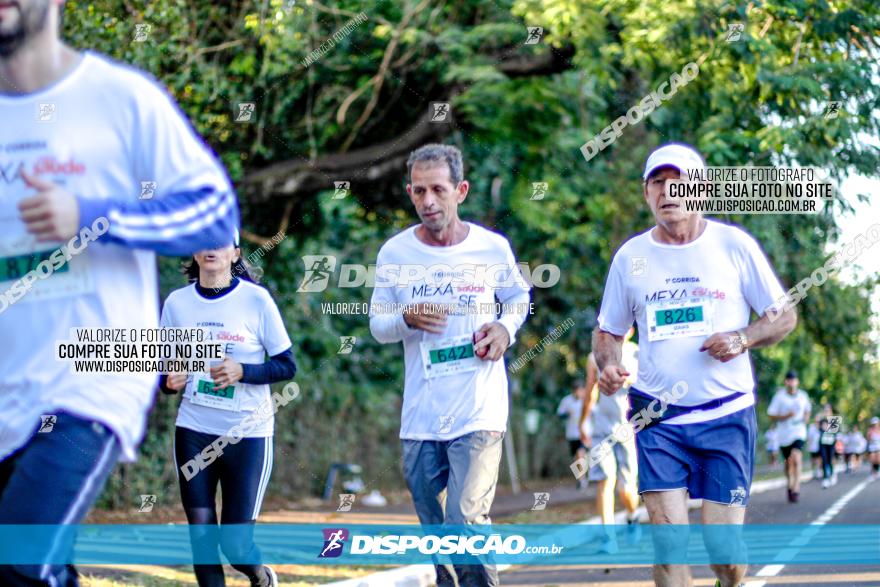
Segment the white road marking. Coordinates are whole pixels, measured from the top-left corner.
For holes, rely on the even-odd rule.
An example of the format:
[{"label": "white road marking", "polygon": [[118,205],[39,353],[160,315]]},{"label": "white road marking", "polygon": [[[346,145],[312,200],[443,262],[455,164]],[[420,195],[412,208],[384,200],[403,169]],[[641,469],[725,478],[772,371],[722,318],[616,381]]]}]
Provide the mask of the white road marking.
[{"label": "white road marking", "polygon": [[[859,484],[835,502],[796,537],[789,543],[789,547],[778,554],[776,559],[782,562],[787,562],[793,559],[801,547],[805,546],[818,532],[818,527],[826,524],[833,518],[854,498],[872,482],[870,478]],[[769,564],[760,569],[754,576],[759,577],[775,577],[784,569],[785,564]],[[745,583],[745,587],[765,587],[766,581],[761,580],[754,580]]]}]

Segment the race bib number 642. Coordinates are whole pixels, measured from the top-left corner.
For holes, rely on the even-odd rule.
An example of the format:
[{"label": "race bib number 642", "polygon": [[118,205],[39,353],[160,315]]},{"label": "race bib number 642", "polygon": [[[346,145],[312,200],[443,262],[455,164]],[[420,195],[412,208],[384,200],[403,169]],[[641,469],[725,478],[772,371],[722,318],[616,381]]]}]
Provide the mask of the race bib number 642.
[{"label": "race bib number 642", "polygon": [[480,368],[481,362],[475,355],[473,340],[473,335],[469,334],[437,341],[427,342],[421,342],[421,349],[426,378],[432,378],[476,370]]}]

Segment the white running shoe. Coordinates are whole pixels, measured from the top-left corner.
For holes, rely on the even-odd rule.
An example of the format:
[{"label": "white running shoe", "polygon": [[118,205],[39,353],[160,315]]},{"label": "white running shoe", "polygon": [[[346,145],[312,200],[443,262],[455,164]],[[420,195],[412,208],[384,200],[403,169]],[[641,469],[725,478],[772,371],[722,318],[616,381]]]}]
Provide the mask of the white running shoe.
[{"label": "white running shoe", "polygon": [[278,587],[279,583],[278,582],[278,578],[274,570],[270,566],[264,565],[267,575],[269,579],[269,587]]},{"label": "white running shoe", "polygon": [[825,489],[829,488],[831,485],[831,480],[829,479],[823,479],[822,482],[822,488]]}]

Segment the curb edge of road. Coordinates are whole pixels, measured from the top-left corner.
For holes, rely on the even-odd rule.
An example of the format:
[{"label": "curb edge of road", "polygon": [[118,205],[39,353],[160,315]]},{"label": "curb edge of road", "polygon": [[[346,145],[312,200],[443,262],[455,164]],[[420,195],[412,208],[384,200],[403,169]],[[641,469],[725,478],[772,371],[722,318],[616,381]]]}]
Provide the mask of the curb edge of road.
[{"label": "curb edge of road", "polygon": [[[434,584],[436,578],[433,565],[425,564],[413,564],[375,573],[361,577],[323,584],[322,587],[429,587]],[[787,483],[786,477],[776,477],[755,482],[751,486],[750,496],[785,487]],[[591,525],[600,523],[600,516],[594,516],[578,524]],[[646,519],[647,513],[643,505],[636,510],[636,514],[642,522]],[[625,523],[626,519],[625,512],[621,511],[615,514],[615,523]],[[688,509],[694,509],[700,506],[702,500],[692,498],[688,503]],[[496,565],[499,572],[511,568],[511,564]],[[801,475],[801,481],[812,479],[812,472]]]}]

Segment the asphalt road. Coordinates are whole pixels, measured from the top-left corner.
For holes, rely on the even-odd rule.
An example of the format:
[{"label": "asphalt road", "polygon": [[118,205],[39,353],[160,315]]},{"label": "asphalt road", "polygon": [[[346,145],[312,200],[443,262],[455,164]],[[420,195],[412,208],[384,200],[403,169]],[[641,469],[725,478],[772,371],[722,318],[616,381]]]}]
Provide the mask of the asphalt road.
[{"label": "asphalt road", "polygon": [[[787,503],[785,489],[773,490],[751,497],[746,519],[746,524],[798,524],[807,525],[818,521],[830,524],[867,524],[880,525],[880,481],[869,482],[869,476],[864,467],[862,472],[850,475],[841,474],[835,487],[823,490],[818,480],[802,484],[800,501],[796,504]],[[501,582],[503,586],[566,587],[584,586],[599,587],[652,587],[651,570],[648,566],[587,567],[583,566],[522,566],[512,568],[501,574]],[[866,566],[817,564],[751,565],[746,580],[746,587],[761,587],[768,585],[835,587],[880,587],[880,552],[877,552],[877,565]],[[713,586],[715,578],[708,567],[694,566],[692,570],[695,586]],[[697,523],[698,510],[691,510],[692,522]]]}]

